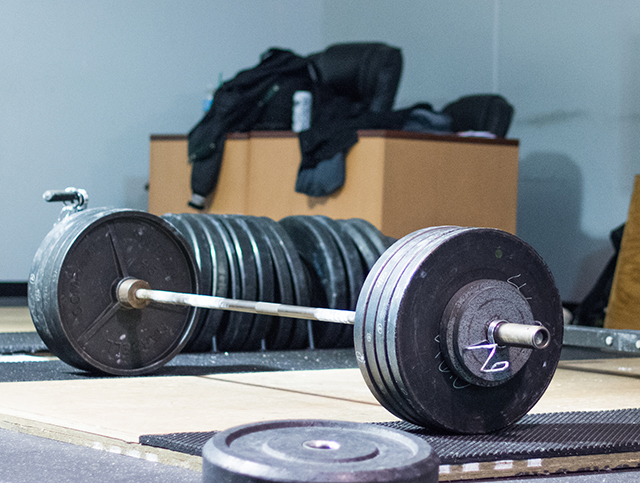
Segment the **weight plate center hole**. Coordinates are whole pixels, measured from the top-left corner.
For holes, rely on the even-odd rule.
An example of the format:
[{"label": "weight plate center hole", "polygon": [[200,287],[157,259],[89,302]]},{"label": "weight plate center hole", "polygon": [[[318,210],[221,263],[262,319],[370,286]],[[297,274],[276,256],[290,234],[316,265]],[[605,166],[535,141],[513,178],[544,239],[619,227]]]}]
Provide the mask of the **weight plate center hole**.
[{"label": "weight plate center hole", "polygon": [[340,443],[336,441],[326,440],[311,440],[303,442],[303,447],[314,450],[336,450],[340,448]]}]

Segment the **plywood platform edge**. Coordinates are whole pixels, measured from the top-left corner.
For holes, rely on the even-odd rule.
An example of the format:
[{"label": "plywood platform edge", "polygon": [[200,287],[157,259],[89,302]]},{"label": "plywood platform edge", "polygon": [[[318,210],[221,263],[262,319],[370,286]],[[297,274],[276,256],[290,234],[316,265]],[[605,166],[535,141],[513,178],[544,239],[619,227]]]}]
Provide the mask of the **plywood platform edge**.
[{"label": "plywood platform edge", "polygon": [[77,430],[39,421],[7,414],[0,414],[0,428],[15,432],[49,439],[103,451],[167,465],[174,466],[195,471],[202,471],[202,457],[190,455],[159,448],[153,447],[87,432]]},{"label": "plywood platform edge", "polygon": [[506,460],[454,465],[440,465],[439,481],[460,481],[490,478],[541,476],[582,472],[591,472],[632,469],[640,468],[640,453],[616,453],[614,454],[605,454],[548,458],[536,458],[517,460]]}]

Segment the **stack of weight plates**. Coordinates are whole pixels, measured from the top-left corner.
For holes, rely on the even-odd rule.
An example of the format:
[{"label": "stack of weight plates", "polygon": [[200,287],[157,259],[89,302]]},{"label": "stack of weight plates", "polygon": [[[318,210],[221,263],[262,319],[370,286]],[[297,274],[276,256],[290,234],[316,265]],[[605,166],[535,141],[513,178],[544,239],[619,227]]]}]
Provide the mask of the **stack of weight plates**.
[{"label": "stack of weight plates", "polygon": [[[366,280],[356,312],[355,352],[358,363],[366,383],[381,404],[400,418],[422,426],[458,433],[483,433],[497,430],[512,423],[524,415],[540,397],[551,380],[561,349],[562,322],[559,296],[549,269],[531,247],[514,236],[497,230],[440,226],[416,231],[399,240],[379,258]],[[542,321],[551,334],[552,345],[544,351],[533,351],[524,367],[505,383],[494,387],[485,387],[471,383],[450,369],[442,352],[442,316],[446,306],[459,289],[474,281],[483,279],[504,281],[512,285],[530,305],[534,320]],[[525,394],[526,398],[514,398],[513,394]]]},{"label": "stack of weight plates", "polygon": [[[373,225],[361,219],[335,220],[322,216],[290,216],[279,221],[290,236],[309,274],[313,288],[311,306],[337,309],[354,310],[366,276],[375,262],[388,246],[389,242]],[[311,332],[314,346],[319,348],[340,347],[349,347],[353,345],[353,327],[348,325],[313,322]]]},{"label": "stack of weight plates", "polygon": [[[268,218],[242,215],[167,214],[162,217],[175,227],[184,237],[193,250],[200,280],[200,293],[234,299],[281,303],[294,305],[354,310],[366,274],[392,241],[369,223],[362,219],[335,220],[322,216],[291,216],[277,222]],[[313,348],[349,347],[353,345],[353,330],[351,326],[245,313],[214,310],[199,310],[195,330],[185,349],[189,352],[275,350]]]}]

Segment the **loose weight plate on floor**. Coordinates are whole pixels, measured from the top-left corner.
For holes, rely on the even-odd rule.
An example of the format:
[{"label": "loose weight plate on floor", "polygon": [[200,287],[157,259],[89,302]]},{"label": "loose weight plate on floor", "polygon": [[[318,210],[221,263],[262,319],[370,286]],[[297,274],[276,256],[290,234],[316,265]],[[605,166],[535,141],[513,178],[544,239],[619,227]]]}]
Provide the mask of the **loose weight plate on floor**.
[{"label": "loose weight plate on floor", "polygon": [[203,482],[252,483],[264,482],[311,483],[366,482],[387,483],[434,483],[438,481],[439,458],[423,439],[403,432],[375,425],[348,422],[317,420],[286,420],[265,422],[235,427],[217,434],[203,446]]},{"label": "loose weight plate on floor", "polygon": [[[550,381],[559,359],[562,337],[562,314],[559,296],[551,275],[543,261],[527,244],[510,234],[497,230],[441,227],[411,234],[396,243],[376,264],[368,276],[356,314],[356,328],[363,327],[356,334],[356,353],[360,367],[374,394],[387,409],[402,418],[422,426],[460,433],[486,433],[502,428],[521,418],[541,397]],[[449,365],[445,356],[448,349],[440,334],[452,321],[442,317],[448,304],[461,289],[479,280],[496,281],[513,288],[528,304],[535,320],[549,330],[551,343],[546,349],[532,351],[523,367],[501,384],[488,387],[471,383]],[[478,339],[466,347],[486,342]],[[484,354],[488,362],[492,352],[486,350]],[[381,371],[378,376],[372,368]]]},{"label": "loose weight plate on floor", "polygon": [[183,348],[195,327],[196,310],[192,308],[151,304],[143,311],[123,308],[117,301],[115,291],[120,281],[130,277],[144,279],[157,289],[198,293],[199,286],[195,262],[187,243],[174,227],[159,217],[135,210],[89,210],[79,212],[60,222],[44,240],[34,259],[29,279],[29,306],[35,326],[52,352],[62,360],[80,369],[114,375],[135,375],[153,372],[166,363]]}]

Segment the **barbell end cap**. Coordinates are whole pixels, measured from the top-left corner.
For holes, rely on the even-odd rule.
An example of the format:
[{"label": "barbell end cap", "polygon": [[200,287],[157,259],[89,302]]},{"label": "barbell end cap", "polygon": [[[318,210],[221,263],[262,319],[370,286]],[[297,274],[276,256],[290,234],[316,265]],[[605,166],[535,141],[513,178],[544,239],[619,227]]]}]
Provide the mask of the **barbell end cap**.
[{"label": "barbell end cap", "polygon": [[146,307],[150,302],[150,300],[138,298],[136,295],[137,290],[142,289],[150,290],[150,285],[144,280],[133,278],[125,278],[118,283],[116,290],[117,301],[122,307],[130,309],[141,309]]},{"label": "barbell end cap", "polygon": [[535,349],[544,349],[549,346],[551,340],[551,336],[549,331],[545,326],[540,325],[535,333],[532,338],[532,344]]}]

